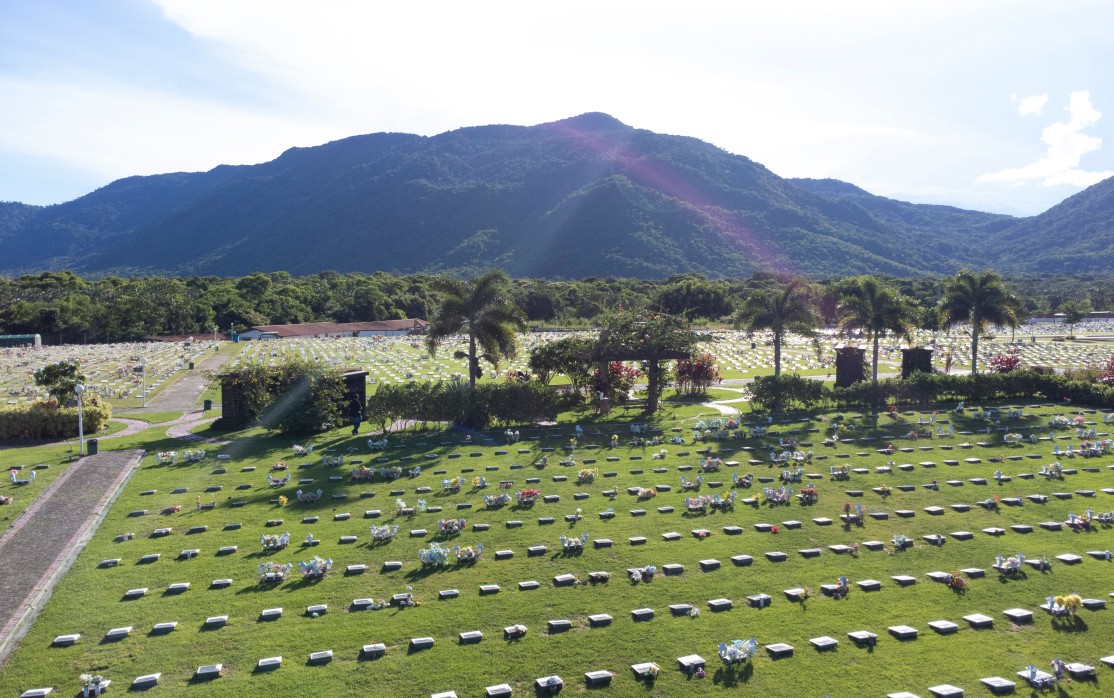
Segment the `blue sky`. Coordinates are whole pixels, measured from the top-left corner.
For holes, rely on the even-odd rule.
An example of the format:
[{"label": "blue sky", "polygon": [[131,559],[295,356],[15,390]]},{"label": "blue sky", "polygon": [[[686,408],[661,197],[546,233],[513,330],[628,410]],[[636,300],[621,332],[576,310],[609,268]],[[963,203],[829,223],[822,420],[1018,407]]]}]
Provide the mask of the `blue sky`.
[{"label": "blue sky", "polygon": [[1114,173],[1114,83],[1103,70],[1114,64],[1114,4],[1106,0],[841,0],[660,2],[656,0],[541,3],[502,0],[399,2],[358,0],[0,0],[0,201],[48,204],[69,201],[121,177],[265,162],[290,147],[315,145],[361,133],[397,131],[430,135],[465,126],[499,123],[532,125],[591,111],[604,111],[635,127],[698,138],[757,161],[784,177],[835,177],[892,198],[1021,215],[1036,214]]}]

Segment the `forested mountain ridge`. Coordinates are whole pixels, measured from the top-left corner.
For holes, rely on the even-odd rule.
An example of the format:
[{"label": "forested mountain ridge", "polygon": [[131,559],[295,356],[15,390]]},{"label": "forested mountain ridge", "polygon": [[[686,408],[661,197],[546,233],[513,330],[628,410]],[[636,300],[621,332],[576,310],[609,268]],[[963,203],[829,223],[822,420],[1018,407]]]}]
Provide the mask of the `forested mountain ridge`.
[{"label": "forested mountain ridge", "polygon": [[617,276],[659,278],[686,271],[713,277],[745,277],[757,270],[787,271],[817,277],[870,273],[910,276],[951,273],[963,265],[1035,271],[1018,249],[1037,244],[1045,224],[1089,231],[1078,245],[1114,244],[1109,225],[1112,195],[1091,206],[1075,204],[1049,218],[1074,199],[1090,200],[1090,189],[1036,218],[1020,219],[941,206],[919,205],[878,197],[841,181],[784,179],[757,163],[695,139],[635,129],[603,114],[586,114],[545,125],[467,127],[430,137],[388,132],[357,136],[315,147],[290,149],[273,161],[253,166],[222,166],[205,173],[181,173],[121,179],[69,203],[46,207],[0,204],[0,274],[69,268],[89,276],[109,274],[231,274],[283,270],[299,276],[325,270],[408,273],[449,271],[466,275],[497,266],[516,277],[573,278]]}]

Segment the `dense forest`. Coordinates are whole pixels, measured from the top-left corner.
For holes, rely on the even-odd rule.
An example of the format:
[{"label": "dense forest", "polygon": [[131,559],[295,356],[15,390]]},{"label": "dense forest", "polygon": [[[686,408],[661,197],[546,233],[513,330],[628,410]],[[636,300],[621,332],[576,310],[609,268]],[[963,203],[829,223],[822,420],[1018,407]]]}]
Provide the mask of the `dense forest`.
[{"label": "dense forest", "polygon": [[[429,318],[439,305],[433,275],[396,276],[381,272],[367,274],[327,272],[298,277],[279,272],[232,278],[209,276],[84,279],[70,272],[46,272],[11,278],[0,277],[0,334],[39,333],[48,344],[134,341],[153,336],[225,333],[254,325],[325,321],[345,322],[400,318]],[[575,326],[590,323],[600,314],[615,308],[643,308],[684,315],[697,322],[714,322],[730,317],[752,290],[767,288],[786,279],[760,271],[745,279],[710,279],[694,274],[675,275],[660,281],[629,278],[588,278],[576,281],[514,280],[513,295],[532,326]],[[1109,310],[1114,304],[1114,277],[1038,274],[1005,279],[1025,314],[1056,311],[1069,302],[1085,310]],[[924,310],[936,306],[942,296],[942,278],[882,278]],[[834,321],[838,279],[815,280],[825,321]]]}]

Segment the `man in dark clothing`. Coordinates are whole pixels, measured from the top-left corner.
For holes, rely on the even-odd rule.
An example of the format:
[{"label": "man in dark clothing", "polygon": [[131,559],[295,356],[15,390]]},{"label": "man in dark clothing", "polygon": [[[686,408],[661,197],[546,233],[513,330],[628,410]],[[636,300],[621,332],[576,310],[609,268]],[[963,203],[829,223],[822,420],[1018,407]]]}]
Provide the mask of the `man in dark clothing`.
[{"label": "man in dark clothing", "polygon": [[348,405],[350,418],[353,426],[352,435],[357,435],[363,418],[363,407],[358,396],[353,395]]}]

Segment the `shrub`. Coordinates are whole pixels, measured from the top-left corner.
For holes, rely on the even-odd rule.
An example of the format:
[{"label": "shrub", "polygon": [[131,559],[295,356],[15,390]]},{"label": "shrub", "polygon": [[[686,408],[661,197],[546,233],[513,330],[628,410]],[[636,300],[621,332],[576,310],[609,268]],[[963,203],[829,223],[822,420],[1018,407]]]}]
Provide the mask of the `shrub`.
[{"label": "shrub", "polygon": [[[76,407],[58,407],[54,402],[37,402],[25,405],[6,406],[0,409],[0,440],[75,438],[78,434],[78,411]],[[83,405],[82,416],[84,433],[88,436],[94,435],[105,427],[111,417],[111,407],[92,395]]]},{"label": "shrub", "polygon": [[223,415],[229,426],[243,426],[257,421],[264,426],[288,434],[308,434],[337,427],[341,418],[340,407],[344,397],[344,383],[339,371],[320,363],[297,360],[292,360],[276,366],[248,366],[219,375],[223,390],[241,391],[242,408],[238,425],[233,423],[232,415]]}]

